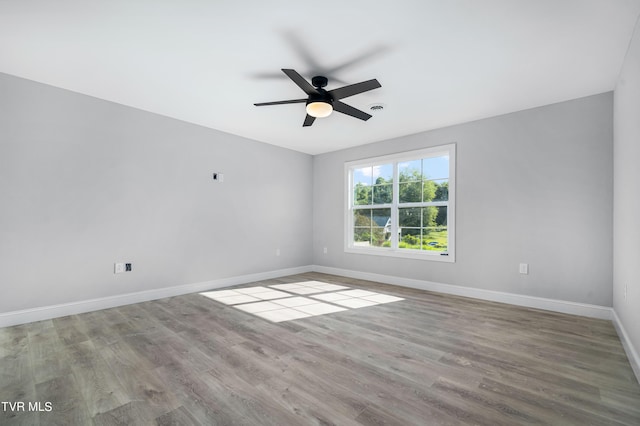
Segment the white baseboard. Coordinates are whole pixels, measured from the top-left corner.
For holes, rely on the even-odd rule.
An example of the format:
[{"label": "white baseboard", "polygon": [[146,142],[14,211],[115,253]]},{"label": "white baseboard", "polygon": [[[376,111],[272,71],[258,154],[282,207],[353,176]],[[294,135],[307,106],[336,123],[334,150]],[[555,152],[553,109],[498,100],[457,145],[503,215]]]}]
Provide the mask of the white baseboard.
[{"label": "white baseboard", "polygon": [[0,327],[5,327],[50,319],[64,316],[77,314],[142,302],[225,287],[313,271],[311,266],[304,266],[225,278],[195,283],[106,297],[76,302],[22,310],[4,313],[0,313]]},{"label": "white baseboard", "polygon": [[632,343],[622,323],[614,310],[612,310],[612,321],[618,335],[625,351],[628,359],[636,377],[637,380],[640,384],[640,357],[637,352]]},{"label": "white baseboard", "polygon": [[498,302],[527,307],[595,318],[611,320],[613,310],[609,307],[536,297],[460,286],[415,279],[404,278],[337,268],[314,265],[312,271],[355,278],[402,286],[424,290],[473,298]]}]

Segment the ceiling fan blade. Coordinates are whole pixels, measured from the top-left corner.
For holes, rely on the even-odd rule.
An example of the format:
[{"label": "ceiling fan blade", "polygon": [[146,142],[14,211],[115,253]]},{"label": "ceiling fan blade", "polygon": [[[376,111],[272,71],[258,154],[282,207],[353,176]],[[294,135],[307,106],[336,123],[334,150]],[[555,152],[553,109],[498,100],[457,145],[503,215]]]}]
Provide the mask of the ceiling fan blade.
[{"label": "ceiling fan blade", "polygon": [[306,93],[309,95],[316,94],[317,96],[318,91],[306,80],[298,73],[292,69],[282,69],[283,72]]},{"label": "ceiling fan blade", "polygon": [[340,101],[333,101],[333,108],[334,110],[347,115],[366,121],[373,116],[344,103]]},{"label": "ceiling fan blade", "polygon": [[335,100],[341,99],[358,94],[375,89],[381,87],[381,84],[375,79],[366,81],[346,86],[328,91],[328,92],[333,98]]},{"label": "ceiling fan blade", "polygon": [[289,100],[270,102],[258,103],[254,103],[255,107],[256,106],[279,105],[284,104],[303,103],[307,101],[306,97],[305,99],[301,99]]},{"label": "ceiling fan blade", "polygon": [[312,125],[314,122],[316,118],[307,114],[303,124],[303,127],[307,127]]}]

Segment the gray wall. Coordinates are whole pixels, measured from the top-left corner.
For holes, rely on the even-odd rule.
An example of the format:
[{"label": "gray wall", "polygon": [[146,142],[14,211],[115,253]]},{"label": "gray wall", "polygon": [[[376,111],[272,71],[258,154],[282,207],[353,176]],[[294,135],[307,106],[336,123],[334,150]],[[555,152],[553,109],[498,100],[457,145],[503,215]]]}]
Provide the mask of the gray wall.
[{"label": "gray wall", "polygon": [[[312,202],[312,156],[246,139],[0,73],[0,289],[0,312],[5,312],[147,290],[310,264],[312,260],[311,246]],[[132,261],[134,272],[114,275],[113,262]],[[212,181],[211,172],[224,172],[226,181],[218,185]],[[275,248],[281,248],[281,256],[276,257]]]},{"label": "gray wall", "polygon": [[[614,112],[614,233],[614,271],[613,276],[614,308],[629,336],[636,351],[640,351],[640,24],[637,24],[615,91]],[[625,285],[627,289],[625,299]]]},{"label": "gray wall", "polygon": [[[321,155],[314,156],[314,263],[319,265],[562,300],[608,306],[612,305],[612,154],[612,92],[589,97]],[[443,144],[457,142],[457,216],[456,263],[449,263],[343,253],[344,202],[344,162],[352,160]],[[519,262],[530,263],[530,275],[519,275],[518,269]],[[328,253],[323,255],[323,247],[327,247]]]}]

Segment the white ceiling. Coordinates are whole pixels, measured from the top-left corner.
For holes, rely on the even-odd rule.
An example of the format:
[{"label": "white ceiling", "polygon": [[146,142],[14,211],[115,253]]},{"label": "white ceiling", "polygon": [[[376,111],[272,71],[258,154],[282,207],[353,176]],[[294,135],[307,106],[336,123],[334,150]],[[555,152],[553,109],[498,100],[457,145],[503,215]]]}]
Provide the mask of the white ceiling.
[{"label": "white ceiling", "polygon": [[[246,0],[106,0],[98,1],[4,0],[0,2],[0,71],[242,136],[312,154],[320,153],[613,90],[640,8],[640,0],[397,0],[385,2],[364,1]],[[385,109],[366,122],[337,113],[303,129],[304,103],[256,108],[253,103],[306,97],[303,92],[279,70],[291,67],[307,78],[323,73],[330,79],[328,89],[377,77],[383,88],[345,99],[348,104],[366,111],[372,103],[385,103]]]}]

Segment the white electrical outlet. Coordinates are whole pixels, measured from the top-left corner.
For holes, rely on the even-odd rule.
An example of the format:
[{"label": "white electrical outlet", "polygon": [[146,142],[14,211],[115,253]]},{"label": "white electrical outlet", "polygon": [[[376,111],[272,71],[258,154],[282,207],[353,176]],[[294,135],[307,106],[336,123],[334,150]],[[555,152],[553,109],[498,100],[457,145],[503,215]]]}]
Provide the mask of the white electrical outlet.
[{"label": "white electrical outlet", "polygon": [[529,265],[525,263],[520,263],[519,268],[519,273],[522,274],[528,274],[529,272]]},{"label": "white electrical outlet", "polygon": [[114,273],[116,274],[125,272],[125,263],[115,263],[114,266]]},{"label": "white electrical outlet", "polygon": [[323,249],[323,253],[326,254],[328,253],[328,251],[327,247],[324,247]]}]

